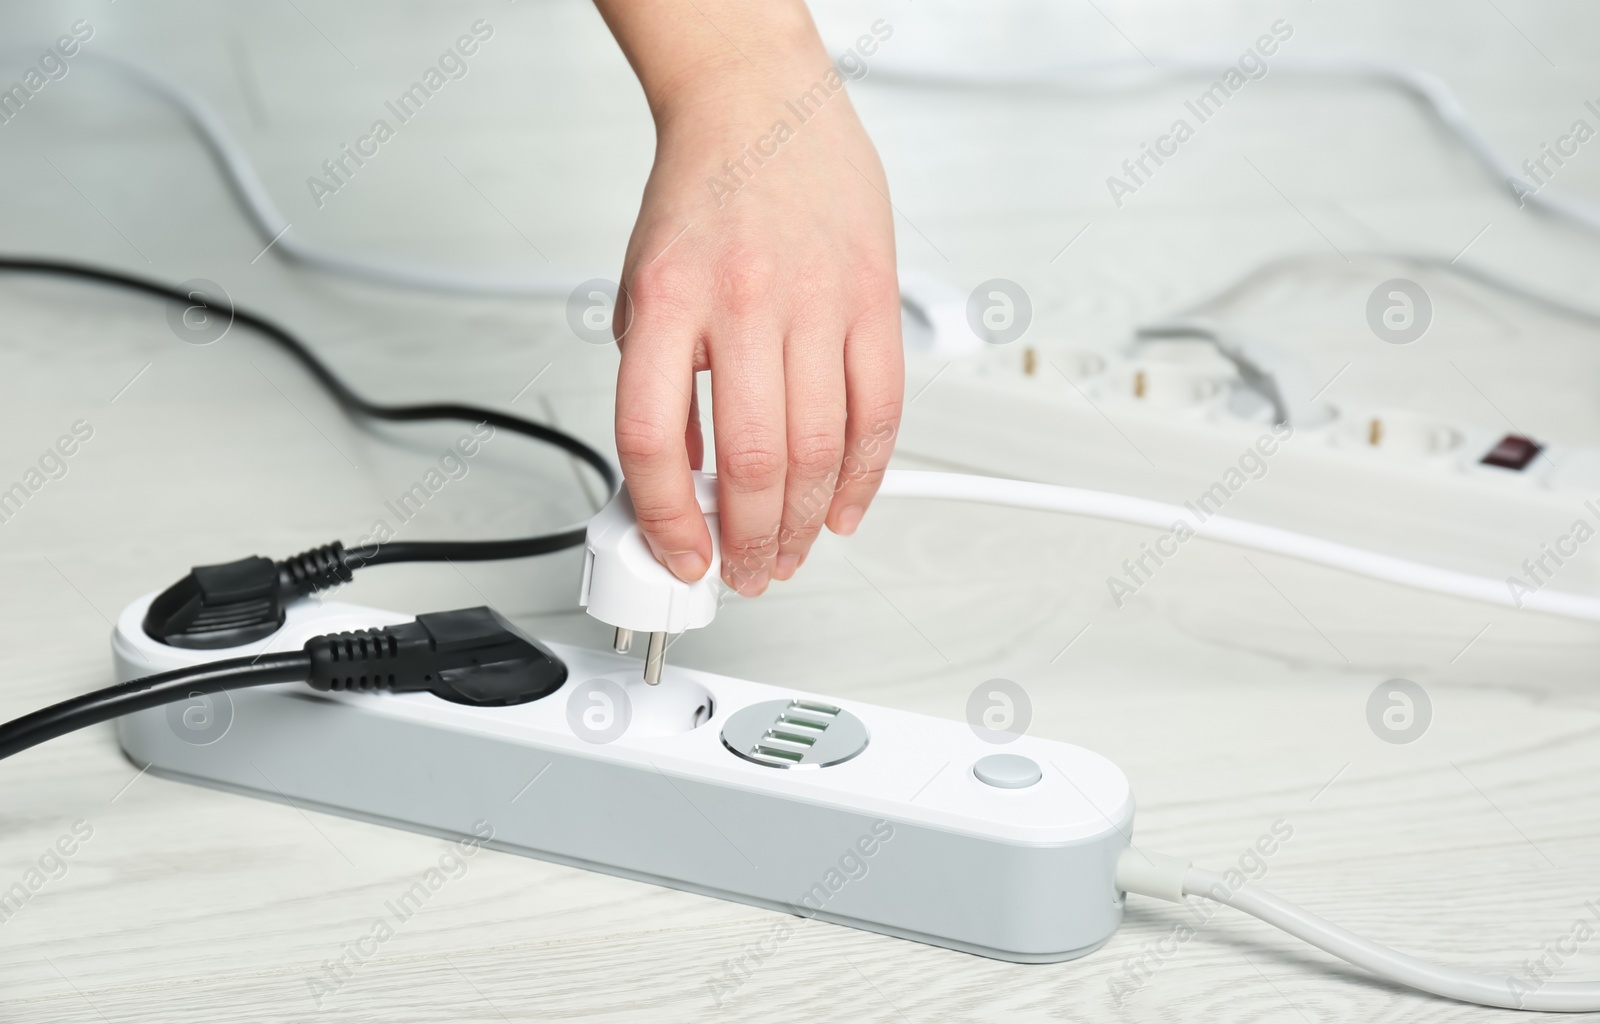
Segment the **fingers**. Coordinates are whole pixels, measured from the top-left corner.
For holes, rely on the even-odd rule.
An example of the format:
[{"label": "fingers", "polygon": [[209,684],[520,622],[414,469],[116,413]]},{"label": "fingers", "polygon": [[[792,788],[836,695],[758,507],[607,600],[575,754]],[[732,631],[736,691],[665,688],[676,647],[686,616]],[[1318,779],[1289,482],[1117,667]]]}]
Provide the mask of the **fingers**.
[{"label": "fingers", "polygon": [[670,324],[636,323],[623,347],[618,379],[615,430],[619,459],[641,530],[656,557],[677,577],[689,583],[702,578],[711,564],[711,537],[694,492],[690,474],[692,458],[698,456],[698,428],[691,428],[695,334]]},{"label": "fingers", "polygon": [[783,351],[782,336],[773,322],[740,315],[724,331],[737,337],[712,338],[712,393],[724,581],[745,597],[762,594],[771,578],[784,495],[786,437]]},{"label": "fingers", "polygon": [[843,324],[819,328],[801,328],[785,344],[785,373],[787,456],[783,509],[774,572],[775,579],[788,580],[803,562],[826,519],[844,451],[846,416],[843,346]]},{"label": "fingers", "polygon": [[904,379],[897,284],[892,272],[875,286],[884,293],[865,307],[872,311],[853,326],[846,338],[844,353],[847,417],[845,452],[826,522],[835,534],[853,534],[877,490],[892,452],[902,412]]}]

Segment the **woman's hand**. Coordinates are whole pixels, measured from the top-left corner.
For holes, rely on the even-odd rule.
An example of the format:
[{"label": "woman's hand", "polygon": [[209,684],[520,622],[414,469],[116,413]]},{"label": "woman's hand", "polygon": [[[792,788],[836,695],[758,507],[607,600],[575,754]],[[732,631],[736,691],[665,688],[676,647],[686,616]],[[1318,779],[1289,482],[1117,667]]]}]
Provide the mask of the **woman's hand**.
[{"label": "woman's hand", "polygon": [[881,166],[802,4],[792,0],[698,0],[696,5],[598,0],[643,83],[658,125],[657,154],[624,264],[616,321],[622,355],[616,406],[616,442],[639,522],[657,557],[679,578],[696,581],[710,566],[711,538],[694,496],[689,470],[700,467],[704,448],[694,394],[695,373],[710,370],[724,581],[746,596],[761,594],[771,578],[788,579],[801,564],[824,523],[836,533],[852,533],[877,489],[900,419],[903,373],[892,213]]}]

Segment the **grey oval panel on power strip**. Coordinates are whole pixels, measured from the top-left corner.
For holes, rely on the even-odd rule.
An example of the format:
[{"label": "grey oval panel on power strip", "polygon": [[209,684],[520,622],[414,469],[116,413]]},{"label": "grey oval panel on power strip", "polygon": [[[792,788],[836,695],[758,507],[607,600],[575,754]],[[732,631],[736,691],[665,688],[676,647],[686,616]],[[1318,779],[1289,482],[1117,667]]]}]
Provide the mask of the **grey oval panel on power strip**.
[{"label": "grey oval panel on power strip", "polygon": [[819,768],[842,763],[860,754],[868,745],[869,736],[865,724],[852,713],[822,702],[796,699],[767,701],[748,706],[735,713],[724,726],[721,735],[724,746],[735,755],[754,763],[776,768]]}]

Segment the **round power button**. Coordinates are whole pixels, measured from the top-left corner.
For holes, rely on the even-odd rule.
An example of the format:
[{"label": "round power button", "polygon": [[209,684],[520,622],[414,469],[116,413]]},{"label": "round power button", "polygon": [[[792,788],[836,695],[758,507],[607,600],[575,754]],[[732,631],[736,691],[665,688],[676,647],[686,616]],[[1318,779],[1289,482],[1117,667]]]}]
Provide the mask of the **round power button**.
[{"label": "round power button", "polygon": [[1012,754],[993,754],[981,758],[974,764],[973,773],[982,783],[999,788],[1020,789],[1035,785],[1042,777],[1042,771],[1035,762],[1023,756]]}]

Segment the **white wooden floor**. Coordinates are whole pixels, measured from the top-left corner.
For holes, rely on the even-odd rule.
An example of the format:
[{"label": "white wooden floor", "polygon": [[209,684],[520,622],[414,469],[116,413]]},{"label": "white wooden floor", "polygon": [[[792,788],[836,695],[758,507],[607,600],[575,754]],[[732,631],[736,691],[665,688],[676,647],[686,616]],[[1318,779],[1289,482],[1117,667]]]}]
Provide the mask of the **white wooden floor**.
[{"label": "white wooden floor", "polygon": [[[1149,531],[1022,512],[884,502],[849,541],[827,538],[801,576],[673,647],[681,663],[956,718],[983,679],[1012,678],[1032,696],[1035,732],[1095,748],[1124,766],[1138,793],[1140,842],[1225,867],[1281,818],[1294,834],[1269,861],[1265,884],[1359,932],[1444,962],[1515,974],[1572,929],[1600,876],[1600,628],[1413,593],[1278,559],[1192,545],[1126,608],[1109,604],[1104,577]],[[497,853],[484,853],[318,1008],[311,984],[445,848],[440,841],[139,775],[105,726],[0,763],[0,890],[24,878],[60,837],[92,832],[21,912],[0,924],[0,1022],[428,1021],[1485,1020],[1511,1017],[1389,988],[1224,910],[1118,1006],[1109,989],[1127,960],[1171,933],[1176,908],[1136,904],[1110,945],[1078,963],[1022,967],[809,922],[719,1009],[707,983],[772,925],[767,912]],[[1023,282],[1039,313],[1029,340],[1045,359],[1123,345],[1133,324],[1211,292],[1278,252],[1322,252],[1328,273],[1286,281],[1236,314],[1338,379],[1336,401],[1396,404],[1600,448],[1600,350],[1593,331],[1444,278],[1429,279],[1441,317],[1432,343],[1398,350],[1373,342],[1359,304],[1389,269],[1344,253],[1383,247],[1456,252],[1578,299],[1594,293],[1600,240],[1521,212],[1408,103],[1380,90],[1270,75],[1238,98],[1120,211],[1109,203],[1103,178],[1180,113],[1196,82],[1056,97],[906,88],[868,77],[853,93],[890,169],[904,262],[966,288],[994,276]],[[583,1],[236,4],[91,0],[77,7],[16,0],[0,11],[0,40],[31,49],[85,17],[97,30],[87,46],[147,62],[209,97],[246,145],[302,238],[425,262],[609,272],[618,263],[652,148],[642,100],[597,17]],[[243,329],[206,348],[177,341],[159,304],[90,286],[0,278],[0,485],[21,478],[59,434],[87,419],[94,436],[0,531],[0,720],[107,683],[109,621],[126,603],[202,562],[288,553],[364,532],[456,435],[445,427],[371,433],[352,426],[281,356]],[[205,154],[171,112],[86,64],[48,87],[0,130],[0,252],[75,256],[175,282],[203,276],[298,329],[369,395],[397,401],[453,397],[550,419],[608,447],[614,352],[573,339],[560,302],[476,301],[357,285],[279,263],[237,213]],[[1061,61],[1239,51],[1279,17],[1296,27],[1284,54],[1372,54],[1434,70],[1453,86],[1499,150],[1519,161],[1590,113],[1600,14],[1580,4],[1226,4],[972,5],[831,0],[818,8],[831,37],[848,41],[879,16],[896,26],[879,67],[1029,68]],[[1069,482],[1080,450],[1092,483],[1180,501],[1198,475],[1161,457],[1184,423],[1115,424],[1158,456],[1149,464],[1098,419],[1054,448],[983,382],[1017,370],[1010,349],[974,366],[912,361],[905,466],[946,462]],[[1519,517],[1463,501],[1449,523],[1407,522],[1400,477],[1381,473],[1319,493],[1314,474],[1269,475],[1250,508],[1381,548],[1499,577],[1572,517],[1550,503]],[[579,562],[570,554],[524,564],[372,569],[344,596],[409,612],[491,602],[551,639],[603,644],[605,629],[571,609]],[[418,537],[491,536],[567,524],[593,508],[567,460],[500,438],[408,528]],[[303,183],[479,17],[496,28],[469,67],[323,209]],[[1425,688],[1433,722],[1415,743],[1383,743],[1367,724],[1368,694],[1395,676]],[[1600,202],[1600,151],[1583,150],[1551,188]],[[1600,977],[1600,944],[1588,943],[1560,973]],[[1597,586],[1591,551],[1565,585]],[[963,442],[961,416],[988,427]],[[1057,379],[1063,409],[1082,400]]]}]

